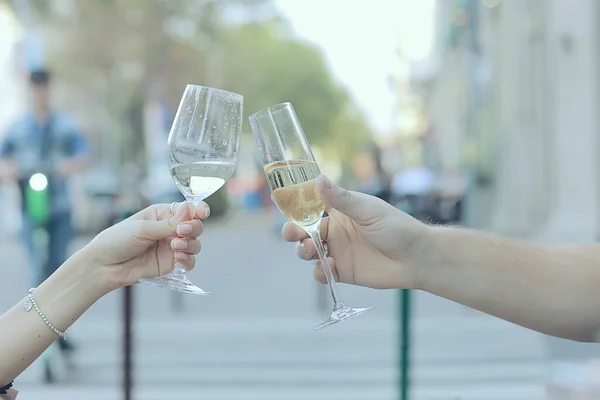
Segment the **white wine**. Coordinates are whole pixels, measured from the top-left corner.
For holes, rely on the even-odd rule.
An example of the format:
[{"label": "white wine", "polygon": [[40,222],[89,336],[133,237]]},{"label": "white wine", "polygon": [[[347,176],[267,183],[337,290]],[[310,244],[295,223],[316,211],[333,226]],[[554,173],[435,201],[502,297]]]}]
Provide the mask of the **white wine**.
[{"label": "white wine", "polygon": [[272,198],[279,209],[289,220],[299,225],[309,226],[318,222],[326,207],[319,197],[315,185],[315,178],[321,173],[318,166],[314,161],[296,160],[291,160],[287,162],[283,161],[278,161],[265,166],[265,172],[269,186],[272,192]]},{"label": "white wine", "polygon": [[187,199],[192,200],[203,200],[221,188],[228,179],[233,175],[235,168],[235,164],[215,161],[206,161],[180,165],[171,169],[171,174],[178,188]]}]

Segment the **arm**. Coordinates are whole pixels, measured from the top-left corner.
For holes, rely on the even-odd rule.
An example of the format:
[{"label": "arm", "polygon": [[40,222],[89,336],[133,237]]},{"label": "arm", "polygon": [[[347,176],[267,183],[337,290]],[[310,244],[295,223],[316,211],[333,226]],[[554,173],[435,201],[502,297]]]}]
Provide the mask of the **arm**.
[{"label": "arm", "polygon": [[14,160],[10,159],[0,159],[0,184],[5,183],[8,181],[12,180],[16,177],[18,172],[18,168]]},{"label": "arm", "polygon": [[0,146],[0,184],[10,180],[17,176],[17,166],[12,157],[16,149],[11,130],[9,130],[5,136],[5,138]]},{"label": "arm", "polygon": [[[57,329],[64,331],[74,323],[92,304],[109,291],[104,269],[91,264],[88,257],[82,255],[83,250],[71,258],[54,274],[34,291],[33,296],[42,312]],[[25,297],[21,301],[0,317],[0,351],[2,362],[0,362],[0,386],[4,386],[13,380],[47,349],[57,338],[56,334],[45,324],[34,308],[26,313],[23,307]]]},{"label": "arm", "polygon": [[431,235],[421,281],[421,287],[429,292],[529,328],[551,335],[582,341],[600,341],[600,245],[554,246],[531,244],[515,240],[501,238],[461,229],[449,228],[431,228]]},{"label": "arm", "polygon": [[[195,255],[200,251],[201,245],[198,239],[204,228],[199,220],[209,215],[207,206],[191,208],[186,202],[178,206],[174,214],[169,204],[151,206],[102,232],[85,247],[70,258],[32,294],[42,313],[59,331],[65,331],[94,303],[106,293],[124,286],[136,283],[142,278],[151,278],[168,273],[173,267],[175,257],[189,270],[195,266]],[[45,324],[34,308],[26,313],[23,299],[0,318],[0,388],[12,381],[40,355],[52,343],[57,339],[57,335]],[[181,250],[182,241],[185,249]]]},{"label": "arm", "polygon": [[[328,206],[329,218],[324,219],[321,225],[322,237],[327,241],[337,280],[341,282],[382,289],[396,288],[420,289],[544,333],[580,341],[600,341],[600,245],[552,246],[529,243],[496,237],[464,229],[428,226],[373,197],[339,188],[323,176],[319,176],[315,184],[321,200]],[[318,260],[315,245],[303,229],[288,222],[281,233],[288,242],[302,242],[297,248],[298,255],[305,260]],[[315,264],[313,273],[318,282],[325,283],[326,279],[320,264]]]}]

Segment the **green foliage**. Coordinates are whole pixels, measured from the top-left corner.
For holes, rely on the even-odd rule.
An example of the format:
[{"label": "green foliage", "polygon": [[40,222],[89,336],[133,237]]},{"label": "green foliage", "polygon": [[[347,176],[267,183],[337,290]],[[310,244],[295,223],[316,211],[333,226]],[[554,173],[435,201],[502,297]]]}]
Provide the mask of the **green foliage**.
[{"label": "green foliage", "polygon": [[[333,77],[319,48],[294,38],[287,23],[278,17],[270,2],[265,0],[232,0],[226,1],[203,0],[90,0],[74,2],[76,11],[71,16],[55,15],[48,1],[34,0],[41,26],[53,33],[52,62],[57,75],[68,77],[72,91],[94,96],[97,101],[87,112],[92,120],[99,107],[104,107],[119,127],[125,126],[127,151],[143,151],[142,118],[142,105],[149,96],[161,97],[175,109],[186,84],[193,83],[219,87],[243,94],[245,98],[245,132],[249,132],[247,116],[260,109],[284,101],[292,101],[311,144],[345,162],[369,140],[370,133],[361,114],[355,108],[346,90]],[[243,18],[232,24],[231,11],[233,6]],[[140,144],[131,149],[131,143]]]},{"label": "green foliage", "polygon": [[265,23],[257,24],[249,24],[231,29],[224,34],[221,45],[224,50],[223,68],[226,76],[231,77],[223,83],[225,88],[243,93],[245,97],[245,108],[248,115],[270,105],[288,101],[292,102],[309,141],[313,145],[322,147],[344,161],[348,160],[351,154],[363,145],[370,135],[361,114],[353,108],[347,91],[337,83],[331,74],[320,50],[313,45],[299,41],[290,36],[283,21],[275,19]]},{"label": "green foliage", "polygon": [[280,22],[265,25],[254,24],[238,27],[225,34],[222,44],[224,51],[223,67],[226,76],[233,78],[224,82],[224,86],[245,94],[245,107],[249,114],[273,104],[288,101],[292,102],[302,122],[305,132],[314,143],[322,142],[325,135],[330,132],[335,117],[342,112],[347,99],[345,92],[335,85],[318,49],[279,34]]}]

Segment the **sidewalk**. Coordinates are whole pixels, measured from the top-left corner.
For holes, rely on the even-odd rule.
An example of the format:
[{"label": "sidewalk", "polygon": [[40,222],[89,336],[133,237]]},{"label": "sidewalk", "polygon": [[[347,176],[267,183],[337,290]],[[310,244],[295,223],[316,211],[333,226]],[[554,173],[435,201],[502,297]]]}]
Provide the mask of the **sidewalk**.
[{"label": "sidewalk", "polygon": [[[141,400],[157,398],[171,390],[176,390],[178,399],[196,398],[217,399],[366,399],[394,399],[397,370],[397,341],[395,324],[377,317],[366,318],[362,321],[352,321],[333,329],[316,332],[310,330],[316,319],[251,319],[232,321],[223,320],[169,319],[137,322],[135,328],[135,380]],[[450,318],[419,318],[414,325],[413,385],[416,399],[541,399],[547,373],[543,348],[539,336],[498,320],[483,318],[454,317]],[[80,374],[75,380],[72,399],[81,394],[103,393],[104,388],[118,388],[121,376],[120,333],[118,321],[82,321],[74,331],[81,347],[79,357]],[[44,394],[44,398],[53,399],[39,384],[40,367],[37,363],[16,382],[23,392]]]},{"label": "sidewalk", "polygon": [[[135,285],[135,368],[136,399],[279,400],[395,400],[398,371],[397,292],[372,290],[342,285],[341,293],[350,305],[376,307],[373,311],[357,319],[317,332],[311,330],[327,316],[317,308],[317,287],[310,274],[311,265],[295,258],[293,244],[286,243],[272,232],[270,221],[260,215],[248,216],[238,215],[217,224],[207,224],[197,268],[190,275],[192,280],[213,293],[210,297],[200,298],[142,285]],[[534,400],[543,399],[544,382],[548,376],[543,336],[424,293],[415,293],[413,337],[413,400]],[[47,387],[40,384],[40,362],[36,363],[17,380],[16,385],[21,391],[20,399],[69,400],[120,399],[121,365],[121,292],[115,292],[98,302],[72,329],[72,339],[81,347],[78,354],[79,374],[60,386]],[[0,307],[6,309],[25,294],[26,288],[22,254],[16,242],[0,242],[11,279],[0,282]],[[182,301],[183,311],[177,314],[172,307],[175,294]]]}]

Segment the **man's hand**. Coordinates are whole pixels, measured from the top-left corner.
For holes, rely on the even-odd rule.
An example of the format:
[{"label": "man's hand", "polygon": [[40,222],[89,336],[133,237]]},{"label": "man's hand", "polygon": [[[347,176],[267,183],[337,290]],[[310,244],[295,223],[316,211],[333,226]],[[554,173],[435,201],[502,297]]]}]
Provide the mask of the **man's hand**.
[{"label": "man's hand", "polygon": [[[318,176],[316,183],[316,189],[321,199],[327,206],[329,217],[322,220],[321,227],[321,236],[328,244],[331,265],[336,280],[346,283],[382,289],[397,288],[420,288],[420,277],[423,273],[425,254],[427,254],[430,230],[427,226],[376,197],[346,190],[335,185],[324,176]],[[282,233],[285,240],[299,243],[297,251],[299,257],[306,260],[318,260],[315,244],[305,231],[295,224],[288,222],[284,227]],[[327,282],[319,261],[312,271],[316,279],[321,283]]]}]

